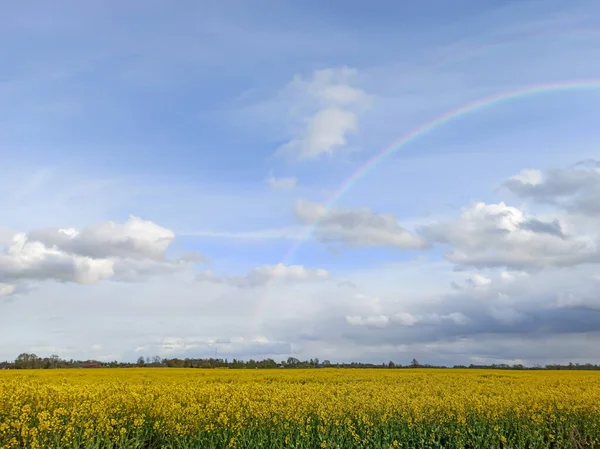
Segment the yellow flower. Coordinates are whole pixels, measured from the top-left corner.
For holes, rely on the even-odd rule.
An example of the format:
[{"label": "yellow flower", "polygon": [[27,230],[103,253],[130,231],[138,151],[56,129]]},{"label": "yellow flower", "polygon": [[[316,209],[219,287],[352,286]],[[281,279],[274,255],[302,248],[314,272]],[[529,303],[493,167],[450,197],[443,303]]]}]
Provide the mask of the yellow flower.
[{"label": "yellow flower", "polygon": [[[334,370],[199,370],[146,368],[142,369],[0,371],[0,448],[73,446],[98,444],[132,446],[145,445],[145,435],[158,436],[166,441],[177,439],[191,446],[203,447],[220,438],[218,445],[251,447],[246,434],[259,438],[262,431],[279,440],[275,443],[307,447],[318,437],[328,447],[342,447],[340,442],[350,440],[356,445],[368,446],[372,442],[381,447],[391,433],[402,427],[415,435],[427,433],[431,439],[450,439],[456,447],[473,446],[476,437],[491,431],[500,435],[505,427],[498,424],[508,417],[517,421],[514,427],[527,434],[544,435],[556,424],[569,429],[576,425],[582,439],[599,440],[600,383],[596,372],[519,372],[475,370]],[[551,434],[548,439],[568,446],[568,436],[560,437]],[[393,449],[402,446],[399,438],[388,445]],[[500,441],[507,442],[506,436],[499,436]]]}]

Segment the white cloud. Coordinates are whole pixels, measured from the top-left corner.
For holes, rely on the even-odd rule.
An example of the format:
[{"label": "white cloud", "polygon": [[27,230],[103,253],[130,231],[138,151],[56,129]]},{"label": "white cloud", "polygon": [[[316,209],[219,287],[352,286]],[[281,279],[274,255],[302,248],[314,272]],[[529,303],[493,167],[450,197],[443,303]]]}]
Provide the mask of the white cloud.
[{"label": "white cloud", "polygon": [[8,296],[12,295],[15,291],[16,289],[16,285],[12,284],[10,284],[0,283],[0,297],[4,296]]},{"label": "white cloud", "polygon": [[469,318],[462,313],[460,312],[452,312],[452,313],[440,317],[441,320],[446,319],[451,321],[457,325],[465,325],[469,322]]},{"label": "white cloud", "polygon": [[415,324],[419,321],[416,317],[409,313],[405,312],[399,312],[401,313],[397,313],[394,317],[394,321],[402,325],[411,326]]},{"label": "white cloud", "polygon": [[515,194],[523,198],[530,199],[538,203],[553,204],[569,211],[591,216],[597,216],[600,211],[600,162],[593,160],[585,160],[572,167],[548,170],[545,174],[538,170],[523,170],[518,174],[507,179],[503,184],[508,189]]},{"label": "white cloud", "polygon": [[147,352],[152,350],[170,357],[174,354],[194,354],[203,353],[212,356],[216,353],[218,357],[239,357],[240,354],[252,354],[255,356],[259,355],[263,357],[285,354],[289,354],[291,350],[289,342],[272,340],[264,336],[258,336],[250,338],[239,336],[234,336],[223,338],[217,338],[171,337],[164,338],[159,342],[143,349]]},{"label": "white cloud", "polygon": [[170,230],[162,227],[150,221],[146,221],[132,215],[125,223],[106,222],[85,227],[80,230],[72,229],[50,229],[33,231],[28,234],[28,241],[38,241],[47,246],[56,248],[69,253],[96,258],[116,257],[139,258],[162,259],[168,247],[175,238],[175,234]]},{"label": "white cloud", "polygon": [[0,247],[2,247],[11,242],[13,238],[16,233],[12,230],[8,228],[0,226]]},{"label": "white cloud", "polygon": [[446,315],[441,315],[433,313],[422,315],[416,315],[406,312],[400,312],[393,315],[372,315],[363,317],[359,316],[347,316],[346,319],[349,324],[353,326],[375,327],[384,328],[396,324],[402,326],[414,326],[418,324],[435,325],[442,323],[444,321],[448,321],[461,326],[466,325],[470,319],[460,312],[453,312]]},{"label": "white cloud", "polygon": [[456,282],[451,283],[451,287],[455,290],[462,290],[467,292],[472,295],[473,298],[482,297],[486,297],[490,289],[498,288],[502,288],[518,281],[526,281],[529,277],[526,272],[518,271],[496,271],[487,275],[487,276],[480,273],[468,273],[464,279],[464,286],[459,284]]},{"label": "white cloud", "polygon": [[[121,279],[132,280],[142,275],[168,272],[187,267],[192,263],[197,262],[199,258],[187,256],[182,259],[167,259],[165,254],[175,235],[171,231],[152,222],[133,217],[123,224],[109,222],[96,224],[80,229],[47,229],[15,234],[0,255],[0,281],[38,281],[51,280],[84,284],[94,284],[107,279]],[[10,286],[3,288],[4,292],[14,293],[15,289],[11,284],[2,284]]]},{"label": "white cloud", "polygon": [[302,223],[315,226],[315,237],[324,242],[337,242],[354,247],[391,247],[401,249],[422,249],[428,246],[423,239],[400,226],[396,217],[392,214],[377,213],[365,208],[355,209],[333,208],[327,209],[324,205],[303,200],[296,201],[294,212],[296,216]]},{"label": "white cloud", "polygon": [[301,128],[295,137],[277,150],[278,154],[288,155],[298,159],[315,159],[325,154],[332,155],[347,144],[347,139],[350,134],[356,132],[358,128],[358,113],[369,101],[369,96],[363,91],[350,85],[350,81],[355,77],[356,72],[347,68],[318,70],[314,72],[311,80],[305,80],[297,75],[287,88],[298,93],[303,97],[298,102],[302,104],[308,103],[310,112],[301,118]]},{"label": "white cloud", "polygon": [[338,147],[343,147],[347,142],[347,134],[357,131],[357,122],[355,114],[340,108],[333,107],[318,111],[314,116],[307,120],[306,129],[304,135],[300,138],[292,140],[278,149],[279,154],[296,155],[301,159],[308,158],[315,158],[325,154],[332,155]]},{"label": "white cloud", "polygon": [[529,186],[536,186],[542,184],[543,180],[543,175],[540,170],[532,169],[525,169],[518,174],[511,177],[506,181],[510,184],[517,183]]},{"label": "white cloud", "polygon": [[257,267],[253,269],[245,275],[229,276],[219,276],[208,270],[199,273],[197,277],[197,281],[224,284],[241,288],[254,288],[264,286],[272,282],[277,283],[304,283],[324,281],[330,279],[330,273],[323,269],[310,269],[300,265],[285,265],[280,263],[276,265],[266,265]]},{"label": "white cloud", "polygon": [[306,80],[299,76],[295,76],[291,84],[294,87],[309,94],[324,105],[335,104],[343,106],[365,103],[369,101],[369,96],[360,89],[352,87],[350,83],[357,74],[357,70],[346,67],[316,70],[313,74],[312,79]]},{"label": "white cloud", "polygon": [[269,176],[265,181],[271,190],[290,190],[296,187],[297,183],[297,178],[293,177],[279,177]]},{"label": "white cloud", "polygon": [[354,295],[354,299],[357,305],[361,308],[367,309],[372,313],[381,314],[381,300],[379,297],[367,295],[362,293],[358,293]]},{"label": "white cloud", "polygon": [[491,279],[487,277],[477,273],[470,276],[472,277],[467,278],[466,283],[471,286],[476,288],[480,287],[484,287],[490,284],[492,281]]},{"label": "white cloud", "polygon": [[499,275],[500,279],[501,279],[506,282],[511,282],[520,279],[526,278],[529,275],[525,272],[513,271],[510,272],[508,271],[501,271]]},{"label": "white cloud", "polygon": [[114,261],[107,259],[94,259],[90,257],[67,253],[55,247],[45,245],[37,241],[30,241],[26,233],[18,233],[7,248],[4,254],[0,254],[0,278],[17,280],[22,279],[47,280],[52,279],[67,282],[74,282],[82,284],[91,284],[110,277],[114,275]]},{"label": "white cloud", "polygon": [[390,320],[387,316],[381,315],[377,315],[373,316],[362,317],[358,316],[347,316],[346,318],[348,323],[354,326],[384,327],[388,326]]},{"label": "white cloud", "polygon": [[421,234],[435,242],[447,244],[450,248],[446,255],[447,260],[460,265],[469,265],[477,267],[497,267],[504,266],[515,269],[534,269],[552,266],[568,266],[599,261],[595,237],[588,235],[569,235],[565,232],[563,223],[557,220],[545,221],[535,216],[529,216],[520,209],[506,205],[503,201],[497,204],[487,204],[480,202],[463,209],[459,218],[453,220],[441,221],[424,226],[420,230]]}]

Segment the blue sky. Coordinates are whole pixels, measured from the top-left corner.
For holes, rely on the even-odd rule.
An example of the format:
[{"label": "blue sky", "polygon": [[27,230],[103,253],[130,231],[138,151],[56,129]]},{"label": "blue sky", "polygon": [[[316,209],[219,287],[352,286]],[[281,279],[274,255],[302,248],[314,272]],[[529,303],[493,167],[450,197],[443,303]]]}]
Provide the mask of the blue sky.
[{"label": "blue sky", "polygon": [[[600,78],[600,6],[592,1],[430,1],[414,2],[232,2],[106,2],[96,5],[65,1],[30,6],[12,2],[0,5],[0,208],[0,327],[0,360],[26,350],[75,357],[134,359],[139,355],[212,354],[216,344],[224,355],[285,358],[293,346],[296,355],[407,362],[415,355],[436,364],[488,360],[562,361],[550,348],[558,341],[595,341],[600,335],[594,326],[584,335],[577,329],[600,305],[589,297],[596,279],[596,171],[573,164],[598,158],[600,89],[552,92],[510,100],[451,121],[393,153],[350,187],[329,209],[324,208],[343,182],[373,156],[413,129],[446,112],[483,97],[529,85]],[[570,329],[554,321],[566,306],[573,315]],[[89,321],[100,316],[115,329],[111,335]],[[519,347],[497,344],[495,354],[481,349],[498,341],[512,341]],[[598,360],[582,343],[580,360]],[[520,175],[522,170],[537,170],[538,175]],[[469,345],[454,339],[467,334]],[[523,292],[541,298],[532,303]],[[547,335],[528,331],[540,327]]]}]

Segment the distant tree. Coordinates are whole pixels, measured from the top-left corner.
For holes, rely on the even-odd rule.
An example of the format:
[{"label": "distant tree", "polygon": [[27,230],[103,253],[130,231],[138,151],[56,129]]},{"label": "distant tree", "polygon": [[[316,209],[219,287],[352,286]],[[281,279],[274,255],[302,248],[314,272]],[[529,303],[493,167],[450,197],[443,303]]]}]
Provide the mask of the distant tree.
[{"label": "distant tree", "polygon": [[262,368],[275,368],[277,367],[277,363],[273,359],[269,358],[260,363]]},{"label": "distant tree", "polygon": [[[279,363],[270,358],[259,360],[252,359],[245,361],[238,359],[233,359],[230,363],[227,359],[209,358],[161,359],[158,355],[150,358],[139,357],[136,362],[115,361],[109,362],[101,362],[94,360],[61,360],[58,355],[54,354],[42,358],[32,353],[22,353],[12,362],[0,362],[0,369],[39,369],[62,368],[91,368],[102,367],[109,368],[143,366],[163,366],[177,368],[198,368],[211,369],[218,368],[251,369],[300,368],[334,367],[339,368],[403,368],[402,364],[397,364],[391,361],[378,364],[361,362],[349,362],[332,364],[328,359],[321,362],[317,359],[300,360],[294,357],[290,357],[286,360]],[[550,370],[600,370],[600,365],[589,363],[571,363],[567,365],[550,364],[543,367],[539,365],[527,366],[520,364],[508,365],[510,364],[468,365],[469,369],[535,370],[545,369]],[[422,368],[447,368],[447,366],[437,366],[426,364],[420,364],[415,358],[405,367]],[[468,368],[463,365],[453,365],[454,368]]]},{"label": "distant tree", "polygon": [[55,368],[57,368],[60,362],[61,361],[59,356],[56,354],[52,354],[50,357],[52,367]]},{"label": "distant tree", "polygon": [[28,369],[39,368],[41,364],[41,359],[36,354],[32,353],[21,353],[15,361],[15,367],[18,369]]}]

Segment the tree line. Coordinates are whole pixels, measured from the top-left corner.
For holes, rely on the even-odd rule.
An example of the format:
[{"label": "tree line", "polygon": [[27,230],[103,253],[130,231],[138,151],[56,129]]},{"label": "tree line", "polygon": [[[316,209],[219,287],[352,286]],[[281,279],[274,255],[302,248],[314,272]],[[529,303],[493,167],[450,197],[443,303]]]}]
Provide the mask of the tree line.
[{"label": "tree line", "polygon": [[[87,360],[65,360],[54,354],[48,357],[40,357],[32,353],[22,353],[13,361],[0,362],[0,369],[43,369],[76,368],[123,368],[146,367],[183,368],[262,369],[331,368],[450,368],[446,366],[439,366],[419,363],[416,359],[405,365],[391,361],[379,364],[358,362],[334,363],[328,360],[320,361],[318,358],[302,361],[294,357],[289,357],[285,360],[278,362],[271,358],[260,360],[251,359],[247,360],[212,358],[163,358],[159,356],[149,357],[140,357],[134,362],[130,362]],[[569,363],[568,365],[550,364],[543,366],[538,365],[529,367],[519,364],[510,365],[506,364],[476,365],[455,365],[451,368],[460,369],[494,369],[517,370],[600,370],[600,365],[592,364]]]}]

